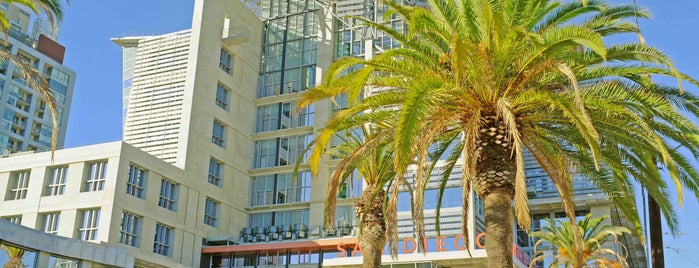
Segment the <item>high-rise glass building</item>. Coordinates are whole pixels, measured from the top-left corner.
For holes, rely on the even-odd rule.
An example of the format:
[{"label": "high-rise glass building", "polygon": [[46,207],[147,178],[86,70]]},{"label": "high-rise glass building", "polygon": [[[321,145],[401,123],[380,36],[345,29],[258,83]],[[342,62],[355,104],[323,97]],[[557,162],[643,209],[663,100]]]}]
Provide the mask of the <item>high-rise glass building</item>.
[{"label": "high-rise glass building", "polygon": [[52,132],[54,127],[58,128],[57,147],[62,148],[65,136],[76,73],[63,65],[63,58],[66,49],[55,41],[58,34],[56,29],[46,29],[45,19],[37,18],[33,24],[32,36],[30,36],[30,24],[32,17],[29,11],[14,5],[6,3],[0,3],[0,9],[8,19],[10,27],[8,35],[0,35],[3,45],[0,49],[8,51],[43,75],[50,88],[57,107],[57,125],[54,126],[46,99],[34,89],[28,86],[25,78],[15,65],[8,61],[2,61],[0,68],[0,136],[0,155],[6,155],[22,151],[43,151],[51,148]]}]

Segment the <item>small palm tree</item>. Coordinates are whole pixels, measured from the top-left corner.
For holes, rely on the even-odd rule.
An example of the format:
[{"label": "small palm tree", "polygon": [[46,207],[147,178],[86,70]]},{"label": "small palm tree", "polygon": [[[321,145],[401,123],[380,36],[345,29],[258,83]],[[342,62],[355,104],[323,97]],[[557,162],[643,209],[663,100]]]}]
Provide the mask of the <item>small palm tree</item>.
[{"label": "small palm tree", "polygon": [[[550,267],[572,267],[576,268],[591,267],[628,267],[624,253],[625,247],[618,241],[618,237],[632,232],[627,228],[622,226],[611,226],[608,216],[593,218],[589,213],[585,218],[577,222],[577,228],[583,235],[583,250],[577,250],[573,231],[574,226],[569,221],[558,219],[554,220],[548,219],[548,226],[543,227],[541,231],[533,232],[531,236],[539,239],[534,247],[536,257],[531,260],[530,267],[547,258],[553,259]],[[543,244],[544,248],[537,248]]]},{"label": "small palm tree", "polygon": [[6,253],[8,257],[8,261],[3,266],[3,268],[24,268],[25,266],[23,262],[23,259],[26,253],[26,250],[17,247],[6,245],[1,245],[0,248]]},{"label": "small palm tree", "polygon": [[325,212],[325,221],[326,229],[333,229],[335,220],[335,210],[339,191],[344,183],[353,172],[357,171],[364,181],[366,187],[361,196],[355,203],[357,214],[360,221],[359,243],[362,249],[363,261],[363,267],[378,267],[381,263],[381,253],[386,241],[386,224],[392,224],[395,220],[396,214],[397,186],[393,186],[388,208],[383,207],[389,199],[384,187],[393,183],[395,176],[395,170],[393,164],[393,147],[390,142],[391,132],[380,132],[375,127],[363,126],[358,129],[348,130],[345,135],[339,134],[335,137],[340,139],[341,143],[337,146],[328,150],[328,154],[341,160],[329,180]]},{"label": "small palm tree", "polygon": [[[57,106],[55,102],[49,85],[41,71],[34,68],[29,64],[12,53],[8,49],[0,48],[0,59],[2,59],[4,64],[9,61],[14,65],[28,86],[36,90],[41,97],[45,100],[48,105],[54,127],[52,129],[51,150],[55,150],[58,134],[58,115]],[[0,0],[0,3],[16,4],[28,8],[38,15],[45,14],[53,28],[61,21],[63,14],[62,9],[61,0]],[[9,22],[4,11],[0,11],[0,33],[5,35],[4,47],[9,47],[7,44],[8,34],[10,30]]]}]

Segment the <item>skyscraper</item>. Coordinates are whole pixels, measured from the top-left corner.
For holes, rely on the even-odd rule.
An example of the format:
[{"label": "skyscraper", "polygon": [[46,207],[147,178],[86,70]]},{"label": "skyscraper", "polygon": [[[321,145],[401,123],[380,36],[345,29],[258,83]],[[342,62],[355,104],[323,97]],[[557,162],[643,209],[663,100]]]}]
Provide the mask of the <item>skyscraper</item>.
[{"label": "skyscraper", "polygon": [[123,47],[123,110],[124,140],[170,163],[174,162],[179,146],[179,138],[183,107],[186,70],[189,53],[190,30],[165,35],[116,38],[112,40]]},{"label": "skyscraper", "polygon": [[[0,112],[3,116],[0,120],[0,156],[21,151],[40,151],[49,149],[51,144],[53,124],[47,103],[35,89],[28,87],[26,81],[17,68],[11,62],[3,62],[0,68]],[[29,37],[30,13],[17,6],[1,2],[0,7],[8,19],[10,26],[9,34],[0,36],[4,44],[1,49],[9,51],[44,75],[51,89],[53,97],[57,105],[58,119],[58,127],[57,147],[62,148],[65,137],[67,124],[76,73],[63,65],[63,60],[65,48],[49,37],[36,30],[37,36]]]}]

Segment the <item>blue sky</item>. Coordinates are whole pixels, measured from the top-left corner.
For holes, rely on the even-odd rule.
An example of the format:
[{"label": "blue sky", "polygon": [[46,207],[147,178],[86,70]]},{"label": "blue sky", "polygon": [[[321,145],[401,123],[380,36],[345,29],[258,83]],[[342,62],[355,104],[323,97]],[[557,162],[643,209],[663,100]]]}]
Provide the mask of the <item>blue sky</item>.
[{"label": "blue sky", "polygon": [[[155,35],[190,28],[193,0],[120,0],[116,1],[73,1],[66,7],[59,42],[67,48],[65,64],[78,73],[68,126],[65,147],[72,147],[121,139],[121,48],[109,40],[110,38],[134,35]],[[641,27],[648,43],[661,49],[674,58],[677,68],[699,79],[699,54],[697,50],[699,39],[699,1],[693,0],[656,1],[646,0],[637,0],[639,5],[648,7],[654,16],[652,20],[641,21]],[[665,235],[665,245],[680,250],[665,249],[667,267],[699,267],[699,237],[699,207],[695,198],[687,195],[684,207],[679,210],[682,234],[675,239],[669,235]],[[613,3],[622,3],[631,4],[632,0],[612,0]],[[693,86],[687,90],[698,91]]]}]

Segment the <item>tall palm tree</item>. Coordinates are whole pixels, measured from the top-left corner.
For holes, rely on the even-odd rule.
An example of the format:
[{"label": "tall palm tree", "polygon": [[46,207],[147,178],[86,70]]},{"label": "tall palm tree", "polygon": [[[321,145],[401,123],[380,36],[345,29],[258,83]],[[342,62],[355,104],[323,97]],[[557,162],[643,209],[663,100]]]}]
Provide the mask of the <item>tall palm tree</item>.
[{"label": "tall palm tree", "polygon": [[[361,196],[355,203],[357,216],[360,220],[359,244],[362,250],[363,262],[363,267],[376,267],[381,265],[381,253],[386,242],[386,224],[393,224],[396,220],[397,185],[392,185],[390,199],[383,187],[394,183],[395,171],[393,164],[393,148],[390,142],[391,135],[387,132],[380,133],[374,126],[363,126],[335,136],[342,141],[339,145],[328,150],[328,154],[341,159],[331,177],[328,183],[325,211],[325,229],[334,229],[335,213],[338,195],[338,191],[342,188],[342,184],[356,171],[366,184]],[[383,205],[387,203],[392,209],[385,209]],[[310,164],[317,165],[317,161]]]},{"label": "tall palm tree", "polygon": [[[5,47],[8,47],[7,42],[8,34],[10,30],[9,22],[4,11],[0,10],[0,33],[4,34],[3,48],[0,48],[0,58],[3,64],[8,61],[12,63],[25,81],[26,85],[36,90],[41,97],[45,100],[48,105],[54,127],[52,129],[51,150],[55,150],[58,134],[58,115],[57,106],[55,102],[49,85],[41,71],[34,68],[30,64],[13,54]],[[15,4],[26,7],[38,15],[42,14],[46,15],[53,28],[60,22],[63,16],[61,0],[0,0],[0,3],[4,3]]]},{"label": "tall palm tree", "polygon": [[[513,227],[512,200],[518,224],[528,231],[530,224],[524,171],[523,150],[529,150],[558,189],[565,210],[574,225],[573,174],[578,174],[594,183],[610,197],[640,232],[641,228],[633,197],[633,181],[644,186],[658,203],[671,229],[677,226],[675,211],[669,199],[666,182],[660,179],[660,168],[667,170],[681,203],[685,186],[699,197],[699,174],[675,145],[695,156],[699,155],[699,130],[688,117],[699,115],[699,98],[683,89],[682,82],[699,83],[675,69],[670,59],[659,50],[644,44],[620,41],[616,36],[637,33],[637,27],[624,19],[637,15],[642,18],[648,17],[647,11],[629,5],[611,6],[602,0],[578,1],[530,0],[468,0],[450,1],[428,0],[428,8],[385,3],[393,8],[392,14],[404,19],[406,31],[397,31],[384,24],[365,22],[400,42],[403,47],[387,51],[369,60],[350,58],[339,59],[326,72],[323,83],[305,93],[300,106],[341,94],[348,94],[353,102],[350,108],[335,115],[318,135],[309,159],[317,162],[334,132],[375,121],[395,122],[395,166],[399,181],[413,159],[417,159],[419,168],[428,164],[428,147],[436,141],[462,149],[464,204],[464,237],[468,237],[466,225],[469,206],[467,197],[472,187],[485,204],[486,245],[489,267],[512,267]],[[422,190],[416,189],[413,204],[418,239],[424,239],[424,228],[419,227]],[[660,84],[648,78],[652,75],[669,76],[679,80],[676,86]],[[577,242],[576,251],[582,251],[582,235],[573,227]],[[382,89],[373,95],[357,99],[367,89]]]},{"label": "tall palm tree", "polygon": [[[534,246],[536,258],[531,259],[530,268],[537,262],[550,258],[552,267],[572,267],[576,268],[591,267],[628,267],[625,257],[624,246],[616,239],[624,234],[630,234],[631,232],[628,228],[621,226],[612,226],[609,222],[609,216],[593,218],[591,214],[587,214],[584,219],[577,222],[578,231],[583,234],[583,247],[582,254],[576,254],[575,239],[573,233],[573,226],[570,221],[558,219],[547,219],[548,225],[543,227],[540,231],[531,233],[531,236],[539,239]],[[583,263],[578,267],[577,263]],[[544,246],[544,248],[539,248],[539,246]]]},{"label": "tall palm tree", "polygon": [[1,245],[0,248],[6,253],[8,257],[8,261],[3,265],[3,268],[24,268],[25,266],[23,262],[23,259],[25,255],[26,251],[26,250],[17,247],[6,245]]}]

